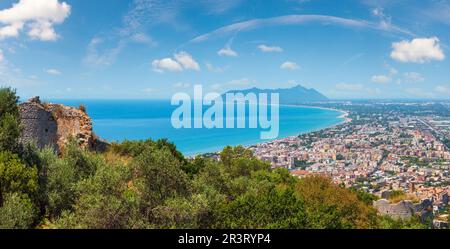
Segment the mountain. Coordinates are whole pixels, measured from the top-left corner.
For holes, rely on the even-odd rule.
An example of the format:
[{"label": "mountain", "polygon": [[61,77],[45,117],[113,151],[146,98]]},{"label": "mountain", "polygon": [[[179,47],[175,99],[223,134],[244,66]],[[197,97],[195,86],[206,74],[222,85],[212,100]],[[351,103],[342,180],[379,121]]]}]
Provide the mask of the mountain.
[{"label": "mountain", "polygon": [[245,94],[250,93],[254,93],[258,95],[260,93],[266,93],[270,95],[272,93],[279,93],[280,104],[287,104],[291,105],[298,104],[313,102],[317,102],[328,101],[329,99],[325,96],[316,90],[312,88],[309,89],[299,85],[291,88],[277,89],[264,89],[254,88],[243,90],[231,90],[226,93],[241,93]]}]

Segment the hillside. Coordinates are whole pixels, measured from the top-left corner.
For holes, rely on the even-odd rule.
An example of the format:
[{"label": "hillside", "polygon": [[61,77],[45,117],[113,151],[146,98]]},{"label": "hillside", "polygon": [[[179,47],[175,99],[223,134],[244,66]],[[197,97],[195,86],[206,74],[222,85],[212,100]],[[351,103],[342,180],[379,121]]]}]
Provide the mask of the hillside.
[{"label": "hillside", "polygon": [[286,104],[290,105],[306,103],[315,102],[319,102],[328,101],[329,99],[321,93],[316,90],[312,88],[306,88],[300,85],[290,88],[266,89],[253,88],[244,90],[231,90],[226,93],[235,93],[239,92],[244,94],[251,93],[259,94],[260,93],[269,93],[267,94],[275,93],[279,93],[280,99],[280,104]]}]

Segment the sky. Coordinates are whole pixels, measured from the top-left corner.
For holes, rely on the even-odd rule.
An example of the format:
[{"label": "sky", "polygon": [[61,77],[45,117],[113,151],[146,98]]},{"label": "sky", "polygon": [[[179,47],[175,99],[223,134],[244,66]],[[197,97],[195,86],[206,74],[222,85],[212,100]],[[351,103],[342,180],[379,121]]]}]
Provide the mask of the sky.
[{"label": "sky", "polygon": [[1,0],[0,5],[0,86],[12,86],[23,99],[38,95],[43,98],[86,99],[169,99],[176,92],[192,92],[194,84],[202,84],[204,92],[223,92],[231,89],[262,88],[285,88],[300,85],[317,90],[334,99],[388,98],[427,99],[450,99],[450,0],[197,0]]}]

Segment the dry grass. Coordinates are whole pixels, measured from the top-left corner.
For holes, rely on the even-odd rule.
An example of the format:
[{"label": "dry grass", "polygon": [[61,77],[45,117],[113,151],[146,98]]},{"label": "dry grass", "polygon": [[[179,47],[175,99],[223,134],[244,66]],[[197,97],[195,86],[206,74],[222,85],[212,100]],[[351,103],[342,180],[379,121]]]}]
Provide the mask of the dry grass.
[{"label": "dry grass", "polygon": [[408,200],[413,202],[414,203],[419,203],[420,201],[415,195],[409,194],[400,194],[402,195],[397,195],[390,198],[389,197],[389,202],[392,203],[399,203],[400,201],[404,201]]},{"label": "dry grass", "polygon": [[132,157],[127,156],[123,156],[119,154],[115,153],[111,151],[106,151],[108,152],[101,153],[101,155],[105,161],[106,163],[111,164],[122,163],[126,165],[127,164],[132,160]]}]

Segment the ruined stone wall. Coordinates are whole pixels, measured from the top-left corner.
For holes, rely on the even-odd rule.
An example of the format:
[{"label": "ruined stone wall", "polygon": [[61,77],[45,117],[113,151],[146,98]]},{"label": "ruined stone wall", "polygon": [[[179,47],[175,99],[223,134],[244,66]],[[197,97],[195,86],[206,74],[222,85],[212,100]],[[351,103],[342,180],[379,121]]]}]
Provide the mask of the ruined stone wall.
[{"label": "ruined stone wall", "polygon": [[19,105],[21,123],[23,127],[23,133],[21,139],[22,142],[28,142],[35,141],[40,148],[47,146],[54,148],[58,152],[62,151],[70,138],[74,138],[81,147],[96,150],[106,150],[107,144],[97,138],[93,132],[91,119],[86,113],[78,109],[58,104],[49,104],[41,103],[38,96],[26,102]]},{"label": "ruined stone wall", "polygon": [[421,203],[414,203],[409,200],[403,200],[397,203],[390,203],[387,199],[383,199],[376,201],[374,201],[373,206],[378,210],[379,214],[389,216],[395,219],[407,219],[411,217],[417,213],[421,218],[421,219],[427,216],[430,216],[430,211],[432,217],[432,211],[428,208],[432,207],[432,201],[428,199],[424,199]]},{"label": "ruined stone wall", "polygon": [[54,119],[51,112],[45,109],[40,103],[32,102],[27,102],[20,105],[19,109],[20,113],[21,124],[23,128],[23,130],[21,138],[21,142],[31,142],[33,141],[37,143],[38,147],[42,148],[46,146],[49,146],[58,151],[57,142],[58,138],[57,131],[57,124]]},{"label": "ruined stone wall", "polygon": [[414,205],[411,201],[400,201],[399,203],[391,204],[390,204],[388,200],[384,199],[379,200],[374,202],[374,206],[378,211],[381,215],[387,215],[393,218],[398,219],[398,218],[402,219],[406,219],[411,217],[415,214],[416,210],[415,206]]},{"label": "ruined stone wall", "polygon": [[59,148],[63,148],[70,138],[74,138],[82,148],[91,148],[94,146],[94,142],[95,138],[92,129],[92,122],[88,115],[82,111],[74,108],[61,105],[57,104],[51,104],[49,105],[45,105],[47,110],[51,112],[53,116],[56,121],[57,127],[57,138],[58,136],[57,144]]}]

